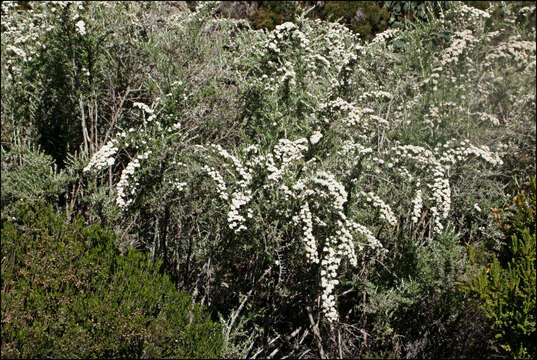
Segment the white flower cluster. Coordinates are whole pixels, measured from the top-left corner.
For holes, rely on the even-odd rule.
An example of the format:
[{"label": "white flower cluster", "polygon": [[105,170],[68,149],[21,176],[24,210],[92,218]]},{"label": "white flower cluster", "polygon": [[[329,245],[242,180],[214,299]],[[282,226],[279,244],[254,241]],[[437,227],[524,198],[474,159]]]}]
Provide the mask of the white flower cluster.
[{"label": "white flower cluster", "polygon": [[7,45],[6,49],[8,52],[10,51],[14,53],[25,61],[26,57],[26,53],[21,49],[12,45]]},{"label": "white flower cluster", "polygon": [[475,21],[490,18],[490,14],[487,12],[474,7],[465,5],[466,4],[461,3],[458,8],[457,11],[461,13],[462,16],[466,19],[470,19],[470,21]]},{"label": "white flower cluster", "polygon": [[136,182],[132,187],[132,182],[130,178],[135,178],[134,174],[135,174],[136,169],[140,167],[140,161],[148,158],[152,151],[148,151],[138,155],[135,159],[130,162],[122,172],[120,179],[116,186],[117,193],[116,202],[122,210],[126,210],[128,206],[132,204],[133,200],[132,198],[128,198],[136,193],[136,186],[140,184]]},{"label": "white flower cluster", "polygon": [[[403,168],[403,162],[407,160],[413,160],[420,171],[424,171],[421,177],[431,179],[430,183],[426,185],[431,194],[423,194],[421,190],[417,190],[416,197],[412,202],[414,206],[412,217],[413,224],[417,222],[423,205],[424,195],[434,203],[430,208],[431,214],[434,224],[433,229],[435,233],[440,233],[444,228],[442,221],[448,217],[451,206],[451,190],[449,180],[449,174],[452,167],[459,163],[464,163],[472,156],[477,157],[487,162],[493,166],[497,166],[503,163],[499,156],[491,152],[487,146],[477,147],[464,140],[457,146],[452,145],[455,140],[453,139],[440,147],[435,148],[433,152],[429,150],[418,146],[408,145],[403,146],[401,145],[393,147],[391,150],[396,157],[393,159],[394,165],[398,165],[398,168]],[[412,181],[410,174],[406,176]],[[418,181],[417,187],[420,186]]]},{"label": "white flower cluster", "polygon": [[432,164],[434,157],[433,153],[429,150],[419,146],[411,145],[399,145],[392,148],[391,151],[395,154],[394,162],[397,163],[401,162],[405,159],[411,159],[415,161],[419,164],[426,165]]},{"label": "white flower cluster", "polygon": [[304,231],[304,235],[303,240],[305,248],[307,259],[312,263],[319,263],[319,259],[317,251],[317,247],[315,238],[313,234],[313,228],[312,215],[309,207],[309,203],[306,201],[301,208],[299,215],[300,220],[301,220],[303,225],[302,230]]},{"label": "white flower cluster", "polygon": [[[228,213],[227,218],[229,228],[233,230],[237,235],[240,231],[248,229],[244,224],[246,220],[239,212],[242,207],[247,204],[251,200],[251,196],[249,191],[245,191],[243,192],[237,192],[232,194],[230,209]],[[248,208],[247,217],[252,218],[253,214],[252,210]]]},{"label": "white flower cluster", "polygon": [[[388,125],[387,121],[379,116],[373,115],[374,111],[373,109],[366,107],[357,107],[354,103],[350,103],[338,97],[334,100],[320,106],[322,116],[321,117],[325,123],[329,123],[331,121],[329,117],[323,114],[327,114],[331,117],[337,114],[340,122],[347,127],[359,128],[361,130],[360,134],[369,135],[375,129],[373,128],[379,125]],[[368,94],[367,97],[372,94]]]},{"label": "white flower cluster", "polygon": [[285,63],[286,67],[278,70],[280,70],[285,73],[284,74],[281,79],[281,82],[284,83],[289,82],[290,87],[294,87],[296,84],[296,74],[293,68],[291,68],[290,63]]},{"label": "white flower cluster", "polygon": [[340,150],[337,153],[343,156],[353,156],[351,157],[369,154],[373,153],[373,149],[369,147],[366,147],[352,140],[345,140],[342,145]]},{"label": "white flower cluster", "polygon": [[308,145],[307,139],[303,138],[300,138],[294,141],[291,141],[287,139],[280,139],[278,143],[274,148],[273,152],[275,156],[275,158],[280,160],[283,166],[300,159],[303,157],[303,152],[308,149],[307,143]]},{"label": "white flower cluster", "polygon": [[311,143],[312,144],[314,145],[318,143],[322,137],[323,136],[321,132],[319,131],[315,131],[310,137],[309,139]]},{"label": "white flower cluster", "polygon": [[[35,2],[30,9],[21,10],[16,2],[10,1],[1,2],[2,44],[8,44],[6,48],[7,52],[7,58],[6,63],[13,73],[19,74],[26,62],[31,61],[42,50],[47,49],[43,41],[48,35],[57,25],[58,17],[58,8],[63,10],[71,4],[68,10],[74,12],[73,21],[76,21],[80,17],[79,12],[85,10],[83,2],[63,1],[57,1]],[[75,25],[75,31],[84,34],[86,33],[84,21],[80,20]],[[8,80],[14,80],[9,73]],[[23,59],[15,59],[13,55]]]},{"label": "white flower cluster", "polygon": [[336,321],[338,317],[334,292],[334,288],[339,282],[337,279],[337,270],[341,262],[342,258],[336,254],[337,242],[335,238],[333,236],[326,238],[326,245],[323,249],[324,257],[321,263],[321,286],[323,290],[321,297],[322,301],[322,309],[328,321]]},{"label": "white flower cluster", "polygon": [[412,201],[413,205],[412,217],[411,219],[414,224],[416,224],[420,218],[421,212],[423,206],[422,193],[420,189],[419,188],[416,192],[416,196],[415,197]]},{"label": "white flower cluster", "polygon": [[489,147],[485,145],[478,147],[471,144],[466,140],[462,140],[459,146],[446,150],[439,159],[440,162],[451,165],[467,160],[472,155],[483,160],[487,162],[493,166],[501,166],[503,162],[500,157],[496,154],[490,151]]},{"label": "white flower cluster", "polygon": [[519,15],[524,16],[528,16],[536,11],[536,7],[534,6],[527,6],[522,8],[518,11],[518,13]]},{"label": "white flower cluster", "polygon": [[169,184],[171,185],[179,191],[183,191],[187,184],[186,182],[178,182],[180,181],[176,178],[174,181],[170,181]]},{"label": "white flower cluster", "polygon": [[368,91],[361,94],[359,98],[360,102],[362,102],[372,98],[373,99],[385,99],[390,100],[393,96],[390,92],[379,90],[377,91]]},{"label": "white flower cluster", "polygon": [[[260,54],[273,54],[278,60],[277,62],[269,61],[268,65],[272,67],[272,73],[280,75],[278,77],[268,76],[261,77],[261,79],[266,81],[265,89],[269,91],[275,91],[281,84],[288,84],[292,90],[296,85],[296,72],[295,65],[285,52],[296,42],[303,51],[307,51],[310,42],[294,23],[287,22],[277,26],[268,36],[260,50]],[[279,63],[281,66],[276,68]]]},{"label": "white flower cluster", "polygon": [[224,149],[219,145],[212,145],[213,148],[217,150],[218,154],[224,158],[232,162],[236,172],[240,175],[241,179],[237,179],[237,183],[240,187],[244,188],[248,186],[252,179],[251,171],[246,169],[237,158]]},{"label": "white flower cluster", "polygon": [[316,54],[315,56],[314,54],[314,59],[317,60],[327,68],[331,67],[330,66],[330,62],[324,57],[318,54]]},{"label": "white flower cluster", "polygon": [[[349,221],[348,223],[350,228],[355,232],[360,234],[364,236],[368,242],[370,247],[376,249],[381,249],[385,250],[379,240],[375,238],[375,237],[371,232],[371,231],[364,226],[359,224],[355,222]],[[362,248],[361,244],[359,244],[360,248]]]},{"label": "white flower cluster", "polygon": [[86,33],[85,23],[82,19],[75,23],[76,30],[80,35],[84,36]]},{"label": "white flower cluster", "polygon": [[[256,44],[249,51],[258,55],[263,59],[262,66],[254,71],[255,76],[254,83],[260,82],[267,92],[279,94],[282,89],[287,90],[283,93],[288,98],[301,98],[301,103],[314,106],[318,104],[317,98],[325,98],[332,88],[337,87],[346,82],[347,74],[351,69],[350,64],[357,59],[356,50],[352,42],[355,36],[341,24],[313,21],[299,16],[296,24],[289,22],[279,25]],[[314,90],[315,93],[297,91],[297,87],[307,85],[310,91]],[[302,79],[301,84],[297,84],[298,73]],[[261,68],[262,74],[256,71]]]},{"label": "white flower cluster", "polygon": [[372,44],[387,42],[385,41],[391,39],[397,34],[400,33],[400,29],[388,29],[383,32],[376,34],[375,38],[369,43]]},{"label": "white flower cluster", "polygon": [[[251,192],[249,188],[251,184],[252,176],[252,169],[247,166],[245,167],[242,162],[219,145],[210,145],[206,150],[212,150],[215,154],[231,163],[233,172],[240,176],[231,184],[227,185],[222,176],[217,170],[205,164],[202,169],[207,172],[210,177],[214,180],[217,186],[219,197],[225,201],[230,201],[230,208],[227,214],[227,220],[228,226],[235,234],[239,234],[242,230],[247,230],[246,224],[247,218],[253,218],[253,212],[251,208],[246,209],[246,215],[241,214],[242,209],[251,201],[252,197]],[[258,150],[254,147],[250,147],[247,152],[255,152]],[[223,166],[227,168],[228,164],[224,162]],[[201,145],[200,149],[204,149]]]},{"label": "white flower cluster", "polygon": [[289,32],[293,30],[297,29],[297,27],[294,23],[290,22],[285,22],[275,27],[275,33],[278,38],[281,38],[282,36],[282,32]]},{"label": "white flower cluster", "polygon": [[133,107],[136,107],[142,109],[145,113],[149,114],[153,114],[153,110],[147,105],[143,103],[139,102],[134,102],[133,105]]},{"label": "white flower cluster", "polygon": [[[304,155],[303,154],[308,148],[307,144],[308,142],[306,138],[301,138],[294,141],[291,141],[287,139],[280,139],[278,143],[274,148],[273,153],[266,156],[266,167],[269,172],[268,179],[273,182],[277,181],[281,179],[287,167],[293,162],[302,159]],[[276,161],[280,162],[280,167],[277,167]]]},{"label": "white flower cluster", "polygon": [[478,39],[473,36],[471,30],[467,29],[462,31],[456,32],[453,37],[452,42],[449,47],[445,49],[442,53],[442,57],[440,61],[442,66],[446,66],[450,64],[457,64],[462,55],[464,51],[472,45],[478,42]]},{"label": "white flower cluster", "polygon": [[355,229],[362,233],[369,235],[368,239],[373,246],[377,246],[380,244],[366,229],[355,223],[347,220],[345,216],[342,212],[337,212],[341,219],[336,222],[338,226],[335,235],[329,236],[326,240],[323,249],[323,258],[321,262],[321,286],[323,290],[321,295],[323,311],[328,321],[335,321],[339,318],[336,306],[334,290],[339,282],[337,279],[337,271],[341,262],[344,257],[348,258],[351,265],[356,267],[357,261],[355,253],[353,237],[349,229]]},{"label": "white flower cluster", "polygon": [[[327,200],[331,200],[333,208],[338,211],[342,211],[344,203],[347,201],[347,193],[343,185],[339,182],[337,180],[334,175],[329,173],[325,171],[319,171],[311,180],[312,184],[316,185],[314,192],[317,196],[317,198],[324,198]],[[328,191],[324,191],[325,188]]]},{"label": "white flower cluster", "polygon": [[116,139],[113,139],[108,142],[95,153],[90,160],[89,164],[82,170],[85,172],[95,169],[99,171],[114,164],[115,160],[114,157],[118,150],[118,143]]},{"label": "white flower cluster", "polygon": [[440,220],[446,219],[448,217],[451,205],[451,193],[449,181],[445,176],[445,168],[441,166],[437,166],[434,170],[434,179],[432,184],[427,184],[427,187],[432,191],[432,197],[436,204],[437,205],[430,208],[435,226],[433,228],[436,233],[440,233],[444,227]]},{"label": "white flower cluster", "polygon": [[510,37],[501,42],[493,48],[491,52],[486,55],[485,60],[485,65],[492,66],[499,59],[513,60],[518,63],[526,63],[529,65],[533,64],[533,68],[535,63],[536,43],[533,41],[528,41],[522,40],[517,36],[510,36]]},{"label": "white flower cluster", "polygon": [[213,168],[208,166],[209,165],[204,165],[202,169],[212,178],[215,183],[216,183],[219,196],[221,199],[226,201],[229,199],[229,195],[227,193],[227,188],[225,183],[220,173]]},{"label": "white flower cluster", "polygon": [[52,4],[52,2],[37,2],[33,4],[31,9],[25,10],[20,10],[16,2],[6,1],[1,2],[2,44],[6,44],[6,52],[2,54],[2,61],[6,63],[8,69],[10,69],[7,76],[7,81],[16,81],[17,77],[22,71],[27,62],[31,61],[42,50],[47,48],[42,39],[47,36],[49,32],[53,30],[55,25],[54,21],[55,17],[53,9],[55,10],[55,6],[63,7],[67,4]]},{"label": "white flower cluster", "polygon": [[[353,234],[365,237],[365,243],[374,248],[382,248],[380,243],[367,228],[346,218],[343,212],[347,197],[347,193],[344,187],[333,174],[320,170],[311,175],[305,169],[302,178],[295,179],[293,175],[296,168],[292,165],[303,161],[303,153],[308,150],[308,145],[316,142],[303,138],[297,140],[281,139],[268,154],[261,154],[258,146],[251,145],[241,151],[242,159],[237,158],[218,146],[200,147],[219,158],[226,160],[220,164],[228,173],[237,175],[235,180],[227,183],[218,171],[206,165],[203,168],[216,183],[221,199],[230,201],[226,220],[229,227],[236,235],[248,229],[247,221],[253,218],[253,208],[250,204],[254,200],[252,194],[257,190],[252,187],[252,179],[255,174],[260,174],[269,171],[264,184],[258,184],[259,188],[275,190],[277,192],[267,192],[265,196],[284,196],[286,209],[278,210],[282,204],[280,200],[256,205],[262,208],[275,206],[279,214],[288,218],[292,224],[298,228],[306,257],[308,262],[321,265],[322,308],[327,319],[334,322],[338,317],[336,308],[335,289],[337,282],[337,270],[342,260],[346,257],[352,266],[356,266],[355,241]],[[326,219],[327,212],[333,214],[331,223],[325,223],[321,218]],[[323,238],[316,238],[320,232]],[[298,212],[294,213],[294,208],[299,208]]]},{"label": "white flower cluster", "polygon": [[364,193],[366,192],[361,191],[360,194],[367,202],[372,204],[375,208],[379,209],[380,217],[389,223],[390,225],[395,226],[397,223],[397,219],[390,207],[385,202],[372,192]]}]

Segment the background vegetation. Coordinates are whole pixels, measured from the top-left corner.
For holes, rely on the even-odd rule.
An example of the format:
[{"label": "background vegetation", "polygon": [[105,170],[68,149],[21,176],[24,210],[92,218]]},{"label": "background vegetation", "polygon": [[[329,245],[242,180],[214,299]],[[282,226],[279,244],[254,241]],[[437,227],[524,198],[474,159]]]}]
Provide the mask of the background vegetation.
[{"label": "background vegetation", "polygon": [[490,358],[535,358],[535,181],[536,111],[535,4],[526,2],[257,2],[2,2],[1,48],[2,82],[2,194],[2,357],[81,356],[169,357]]}]

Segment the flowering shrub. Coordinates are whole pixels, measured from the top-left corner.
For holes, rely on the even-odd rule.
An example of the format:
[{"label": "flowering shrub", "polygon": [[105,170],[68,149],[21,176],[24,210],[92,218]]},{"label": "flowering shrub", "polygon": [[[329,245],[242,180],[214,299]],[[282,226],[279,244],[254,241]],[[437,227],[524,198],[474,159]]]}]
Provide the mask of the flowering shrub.
[{"label": "flowering shrub", "polygon": [[[489,19],[500,4],[480,11],[457,2],[439,10],[437,18],[380,32],[367,43],[342,24],[309,19],[306,11],[270,30],[252,30],[245,21],[219,18],[219,2],[204,2],[165,13],[165,5],[100,3],[87,9],[100,16],[85,22],[86,35],[114,29],[106,43],[131,61],[128,67],[122,55],[102,63],[102,76],[129,80],[107,88],[111,101],[107,129],[92,132],[93,145],[67,170],[80,176],[78,192],[71,201],[73,208],[92,220],[113,224],[122,246],[146,249],[181,290],[186,290],[221,317],[231,356],[302,356],[313,350],[320,356],[361,356],[386,351],[383,356],[427,356],[436,342],[426,335],[433,329],[440,337],[462,331],[443,315],[443,301],[449,305],[450,319],[464,317],[464,308],[455,291],[455,282],[467,274],[467,261],[461,243],[483,242],[497,246],[503,242],[489,209],[501,203],[508,177],[525,177],[535,171],[535,38],[535,30],[511,22],[519,16],[532,15],[532,7],[522,12],[505,11],[505,18],[491,25]],[[402,319],[411,319],[420,325],[405,338]],[[423,299],[428,298],[431,309],[420,311]],[[128,34],[137,38],[133,43],[119,41]],[[75,20],[73,30],[83,32]],[[117,15],[112,22],[105,12]]]},{"label": "flowering shrub", "polygon": [[[305,266],[314,278],[319,277],[318,291],[322,311],[328,321],[338,321],[336,289],[342,275],[337,272],[346,258],[351,266],[357,266],[357,252],[365,247],[383,250],[382,240],[376,238],[380,235],[385,242],[396,226],[413,231],[420,227],[427,229],[429,242],[443,231],[451,210],[450,173],[471,159],[481,159],[493,166],[500,166],[503,161],[486,146],[475,146],[466,141],[450,140],[430,150],[422,146],[398,143],[378,146],[379,141],[392,131],[393,123],[384,119],[383,108],[395,95],[383,89],[363,92],[356,101],[345,101],[341,96],[349,98],[345,85],[353,83],[349,72],[363,54],[373,54],[395,35],[381,34],[369,45],[353,45],[354,36],[343,26],[300,18],[296,22],[278,25],[271,33],[258,33],[256,42],[238,46],[254,46],[241,51],[252,54],[253,59],[240,59],[233,64],[247,75],[244,103],[245,131],[252,144],[232,153],[218,144],[184,145],[166,145],[185,132],[177,127],[165,130],[160,122],[159,113],[142,104],[137,105],[154,119],[143,128],[121,135],[131,147],[139,147],[138,154],[124,169],[117,185],[117,204],[126,211],[146,206],[143,199],[151,195],[143,187],[160,184],[159,196],[165,191],[181,199],[213,197],[208,205],[221,231],[211,236],[242,244],[245,240],[266,238],[268,223],[273,228],[271,236],[280,240],[263,249],[273,267]],[[177,245],[156,244],[161,233],[157,230],[143,241],[154,250],[159,247],[177,268],[181,267]],[[373,180],[376,174],[382,174],[416,194],[416,199],[394,199],[395,188],[383,181]],[[143,185],[136,173],[141,161],[154,153],[160,160],[148,162],[146,166],[157,166]],[[113,164],[114,158],[99,160],[101,154],[108,156],[110,145],[93,157],[87,170]],[[307,263],[281,264],[277,257],[294,258],[297,248],[292,241],[298,241]],[[384,225],[379,224],[366,214],[377,211]],[[400,214],[391,209],[395,200],[399,201]],[[168,209],[165,221],[178,211]],[[170,158],[181,158],[181,164],[170,162]],[[315,296],[316,290],[307,288],[307,293]],[[158,217],[151,226],[160,228]],[[183,207],[169,202],[169,208]],[[383,200],[391,192],[392,200]],[[210,227],[202,232],[210,234]]]}]

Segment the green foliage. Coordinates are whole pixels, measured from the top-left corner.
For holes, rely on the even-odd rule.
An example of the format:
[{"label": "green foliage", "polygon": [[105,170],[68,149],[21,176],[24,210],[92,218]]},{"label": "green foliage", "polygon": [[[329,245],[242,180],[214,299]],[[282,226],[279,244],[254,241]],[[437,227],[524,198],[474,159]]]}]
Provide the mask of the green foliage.
[{"label": "green foliage", "polygon": [[[536,203],[536,179],[534,175],[527,187],[514,197],[513,204],[501,216],[501,226],[504,230],[508,241],[498,257],[494,256],[491,262],[481,269],[477,275],[463,286],[464,290],[478,299],[481,307],[491,321],[495,334],[496,341],[509,357],[530,359],[536,357],[536,349],[534,341],[536,330],[535,310],[536,304],[536,238],[535,225]],[[475,260],[475,251],[472,251],[473,256]]]},{"label": "green foliage", "polygon": [[152,264],[147,256],[133,249],[121,256],[115,246],[115,236],[97,225],[85,226],[79,217],[69,224],[64,217],[55,215],[49,206],[26,206],[17,216],[16,221],[2,221],[2,357],[72,357],[185,358],[196,357],[209,358],[219,356],[223,343],[222,329],[211,322],[202,306],[193,303],[191,297],[177,291],[167,276],[159,273],[159,264]]},{"label": "green foliage", "polygon": [[317,16],[324,20],[334,20],[341,19],[346,26],[353,31],[358,33],[367,39],[371,39],[375,34],[381,32],[387,28],[389,13],[379,2],[371,2],[328,1],[321,5],[312,2],[274,1],[261,1],[257,10],[250,18],[251,23],[255,29],[263,29],[272,30],[278,25],[288,21],[294,22],[298,13],[297,6],[308,8],[313,5],[317,6],[311,14],[313,16]]},{"label": "green foliage", "polygon": [[380,6],[375,2],[362,2],[340,1],[329,1],[325,3],[323,13],[325,17],[335,20],[341,18],[346,25],[352,30],[358,33],[365,39],[371,39],[377,33],[384,31],[388,25],[389,14],[387,10]]},{"label": "green foliage", "polygon": [[485,10],[490,6],[490,2],[488,1],[463,1],[463,3],[469,6],[476,8],[480,10]]},{"label": "green foliage", "polygon": [[25,70],[26,81],[31,81],[33,86],[31,92],[33,101],[28,103],[28,111],[33,125],[36,129],[38,134],[37,141],[45,152],[53,157],[59,166],[63,167],[68,152],[78,149],[83,140],[81,122],[75,120],[79,111],[79,95],[81,91],[87,91],[88,86],[91,86],[93,69],[94,64],[98,51],[90,39],[77,33],[75,24],[78,19],[74,18],[70,5],[57,10],[56,15],[50,20],[56,24],[46,37],[41,38],[41,48],[32,61]]},{"label": "green foliage", "polygon": [[255,13],[250,16],[250,20],[255,29],[262,29],[273,30],[278,25],[288,21],[295,21],[297,10],[297,2],[291,1],[261,1],[259,7]]},{"label": "green foliage", "polygon": [[[492,2],[491,18],[487,20],[487,26],[491,27],[495,24],[504,23],[505,25],[505,20],[514,17],[515,22],[508,20],[509,24],[506,26],[512,27],[514,23],[518,27],[530,31],[535,27],[536,15],[535,8],[531,9],[531,8],[534,3],[530,1],[514,1],[507,6],[505,3],[497,2],[499,3]],[[482,9],[478,4],[487,3],[491,2],[469,1],[469,5]]]},{"label": "green foliage", "polygon": [[13,216],[17,213],[18,209],[26,203],[30,203],[43,201],[52,204],[59,205],[64,201],[67,194],[67,186],[69,182],[69,176],[63,173],[58,172],[57,167],[52,157],[40,151],[36,146],[21,145],[15,146],[7,150],[2,149],[2,164],[1,168],[2,172],[1,183],[2,189],[0,197],[2,214],[2,219]]},{"label": "green foliage", "polygon": [[417,20],[422,21],[426,21],[431,13],[438,15],[439,11],[443,8],[445,8],[445,3],[442,1],[385,1],[384,6],[390,14],[388,22],[389,26],[399,27],[403,26],[403,22],[405,19],[412,22]]},{"label": "green foliage", "polygon": [[354,302],[351,296],[341,300],[343,309],[349,304],[354,304],[353,312],[360,316],[353,321],[370,324],[366,345],[362,347],[363,357],[375,357],[390,349],[391,353],[383,356],[399,358],[404,355],[410,358],[444,357],[448,354],[459,354],[456,356],[474,358],[487,351],[487,341],[488,337],[486,320],[475,306],[466,302],[463,296],[455,291],[455,284],[464,277],[468,269],[465,247],[459,243],[459,236],[451,226],[433,244],[417,243],[411,239],[400,237],[395,240],[390,252],[395,257],[389,261],[381,259],[374,265],[366,276],[366,286],[360,284],[365,280],[355,275],[356,289],[362,289],[362,295],[368,302]]}]

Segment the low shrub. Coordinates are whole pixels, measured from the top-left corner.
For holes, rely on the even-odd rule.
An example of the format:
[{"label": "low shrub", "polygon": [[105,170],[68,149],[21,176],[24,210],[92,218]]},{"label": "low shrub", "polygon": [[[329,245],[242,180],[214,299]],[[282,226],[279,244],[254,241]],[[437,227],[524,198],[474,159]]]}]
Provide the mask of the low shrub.
[{"label": "low shrub", "polygon": [[194,303],[189,295],[177,291],[167,276],[159,274],[159,264],[151,263],[146,255],[133,249],[121,256],[115,247],[113,234],[97,225],[85,226],[79,217],[69,224],[64,217],[55,215],[50,206],[33,205],[23,207],[15,221],[2,221],[2,339],[1,354],[3,358],[26,357],[137,357],[215,357],[220,354],[223,344],[222,330],[209,319],[203,307]]}]

